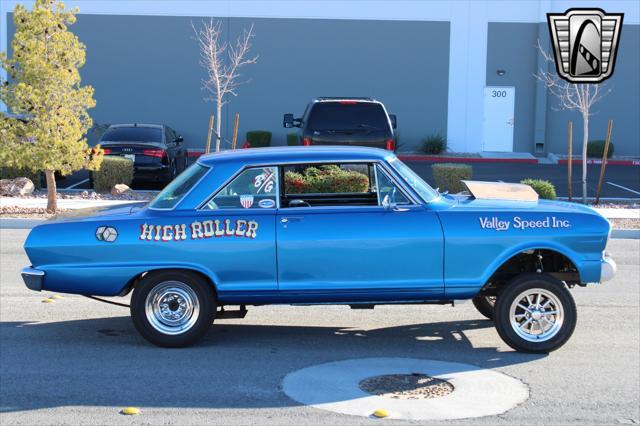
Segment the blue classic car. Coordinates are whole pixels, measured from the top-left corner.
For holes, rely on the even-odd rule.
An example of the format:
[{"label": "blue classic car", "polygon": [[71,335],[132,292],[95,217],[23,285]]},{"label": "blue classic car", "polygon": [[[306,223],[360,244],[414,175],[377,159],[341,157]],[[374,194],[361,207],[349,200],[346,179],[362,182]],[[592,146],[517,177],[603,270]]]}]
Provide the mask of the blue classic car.
[{"label": "blue classic car", "polygon": [[493,320],[500,337],[518,351],[547,352],[558,348],[568,340],[576,326],[576,306],[568,288],[609,280],[615,272],[615,263],[604,251],[612,228],[606,219],[587,206],[540,200],[528,185],[468,182],[469,194],[445,195],[433,189],[389,151],[350,147],[289,147],[239,150],[204,156],[179,176],[148,204],[83,212],[45,222],[32,230],[24,246],[32,265],[21,272],[28,289],[96,296],[124,296],[132,292],[130,310],[135,327],[149,342],[166,347],[190,346],[205,334],[215,318],[244,317],[247,305],[284,304],[344,304],[356,308],[372,308],[378,304],[442,304],[469,298],[483,315]]}]

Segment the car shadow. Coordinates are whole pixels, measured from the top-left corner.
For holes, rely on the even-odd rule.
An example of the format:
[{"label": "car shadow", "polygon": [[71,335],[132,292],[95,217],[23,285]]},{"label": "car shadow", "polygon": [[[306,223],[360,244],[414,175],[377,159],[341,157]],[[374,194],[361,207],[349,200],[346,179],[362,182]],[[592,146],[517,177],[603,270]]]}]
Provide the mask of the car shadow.
[{"label": "car shadow", "polygon": [[525,354],[495,347],[475,347],[466,335],[472,331],[493,328],[493,323],[487,320],[472,320],[403,325],[366,330],[350,327],[328,326],[292,326],[218,322],[197,346],[180,349],[159,348],[149,344],[138,335],[128,316],[44,323],[14,322],[0,322],[0,413],[66,406],[120,406],[203,408],[265,408],[299,406],[281,391],[282,378],[290,372],[313,365],[352,358],[395,357],[430,359],[468,364],[459,368],[469,370],[505,367],[539,359],[545,355]]}]

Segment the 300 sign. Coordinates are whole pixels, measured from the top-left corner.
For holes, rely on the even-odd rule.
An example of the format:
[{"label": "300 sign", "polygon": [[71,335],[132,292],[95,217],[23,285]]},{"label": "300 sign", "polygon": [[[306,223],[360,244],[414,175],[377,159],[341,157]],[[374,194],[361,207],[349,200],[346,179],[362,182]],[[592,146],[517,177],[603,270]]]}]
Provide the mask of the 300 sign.
[{"label": "300 sign", "polygon": [[505,90],[492,90],[491,96],[494,98],[499,97],[497,98],[503,97],[501,98],[506,98],[507,96],[507,91]]}]

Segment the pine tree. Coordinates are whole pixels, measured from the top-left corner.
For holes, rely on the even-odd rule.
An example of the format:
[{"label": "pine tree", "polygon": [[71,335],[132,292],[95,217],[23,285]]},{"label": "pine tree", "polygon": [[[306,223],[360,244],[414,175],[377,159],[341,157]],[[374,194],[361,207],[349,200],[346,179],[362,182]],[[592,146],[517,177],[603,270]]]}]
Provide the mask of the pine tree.
[{"label": "pine tree", "polygon": [[10,59],[4,53],[0,54],[0,64],[6,71],[11,80],[0,82],[0,99],[12,113],[24,115],[25,120],[19,120],[0,114],[0,165],[45,172],[48,192],[47,212],[57,211],[55,172],[65,175],[83,168],[94,170],[99,167],[103,152],[98,148],[90,149],[84,136],[93,123],[87,110],[95,106],[92,86],[82,86],[79,70],[85,63],[85,45],[67,28],[76,21],[77,10],[66,11],[63,2],[48,0],[36,0],[31,11],[18,4],[14,11],[15,33],[11,44],[13,55]]}]

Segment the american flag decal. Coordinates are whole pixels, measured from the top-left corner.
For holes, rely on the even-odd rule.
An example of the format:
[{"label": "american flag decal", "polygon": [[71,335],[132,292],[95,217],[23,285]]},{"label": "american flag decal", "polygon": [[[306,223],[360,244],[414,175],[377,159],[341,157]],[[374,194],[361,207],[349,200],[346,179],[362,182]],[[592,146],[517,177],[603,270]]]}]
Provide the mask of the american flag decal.
[{"label": "american flag decal", "polygon": [[251,207],[253,205],[254,197],[251,195],[242,195],[240,198],[241,205],[245,208],[247,209]]}]

